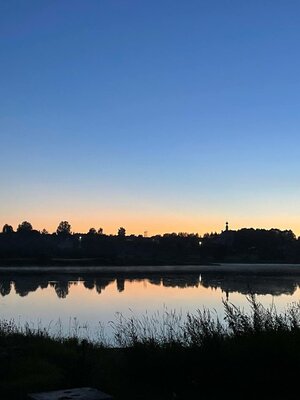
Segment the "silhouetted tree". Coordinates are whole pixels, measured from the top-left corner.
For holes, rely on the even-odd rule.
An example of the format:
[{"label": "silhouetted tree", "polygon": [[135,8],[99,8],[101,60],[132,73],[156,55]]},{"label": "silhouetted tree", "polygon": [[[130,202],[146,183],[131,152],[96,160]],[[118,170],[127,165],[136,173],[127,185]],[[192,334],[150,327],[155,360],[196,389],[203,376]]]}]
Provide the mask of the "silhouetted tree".
[{"label": "silhouetted tree", "polygon": [[9,234],[14,232],[13,227],[11,225],[5,224],[3,227],[2,232],[5,234]]},{"label": "silhouetted tree", "polygon": [[71,225],[67,222],[69,221],[61,221],[57,228],[57,229],[56,233],[58,234],[69,235],[71,232]]},{"label": "silhouetted tree", "polygon": [[40,232],[44,235],[46,235],[50,233],[45,229],[44,229]]},{"label": "silhouetted tree", "polygon": [[300,239],[296,238],[293,232],[289,230],[282,231],[278,229],[246,229],[223,231],[219,234],[215,233],[206,234],[200,237],[196,234],[190,234],[185,232],[164,234],[145,238],[141,235],[128,235],[124,227],[120,227],[114,235],[104,235],[101,227],[98,231],[92,227],[87,234],[77,233],[71,234],[71,225],[66,221],[62,221],[55,232],[51,235],[45,230],[39,232],[33,229],[29,222],[25,221],[19,225],[17,234],[13,233],[9,235],[14,229],[6,223],[3,228],[3,233],[0,233],[0,264],[4,258],[37,258],[39,263],[49,263],[54,258],[88,258],[95,259],[103,265],[124,264],[158,264],[218,262],[281,262],[298,263],[300,259]]},{"label": "silhouetted tree", "polygon": [[121,237],[125,237],[126,233],[126,231],[124,227],[120,227],[118,230],[118,236]]},{"label": "silhouetted tree", "polygon": [[30,223],[26,221],[22,222],[22,223],[18,225],[17,232],[31,232],[33,228],[32,227],[31,223]]}]

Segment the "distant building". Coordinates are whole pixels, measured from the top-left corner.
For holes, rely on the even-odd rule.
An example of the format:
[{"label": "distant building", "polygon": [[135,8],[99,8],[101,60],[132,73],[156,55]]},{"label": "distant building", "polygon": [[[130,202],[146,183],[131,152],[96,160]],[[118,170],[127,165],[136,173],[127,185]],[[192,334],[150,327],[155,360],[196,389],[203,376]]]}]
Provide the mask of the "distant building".
[{"label": "distant building", "polygon": [[236,231],[234,230],[229,229],[229,222],[227,221],[225,225],[225,230],[222,231],[219,237],[219,243],[227,246],[231,246],[233,243],[234,239],[234,235]]},{"label": "distant building", "polygon": [[229,232],[229,223],[230,222],[226,221],[225,226],[225,230],[222,230],[221,234],[225,232]]},{"label": "distant building", "polygon": [[226,222],[225,225],[225,229],[221,231],[221,233],[215,236],[211,241],[217,245],[232,246],[234,240],[234,236],[236,231],[234,230],[229,229],[229,222]]}]

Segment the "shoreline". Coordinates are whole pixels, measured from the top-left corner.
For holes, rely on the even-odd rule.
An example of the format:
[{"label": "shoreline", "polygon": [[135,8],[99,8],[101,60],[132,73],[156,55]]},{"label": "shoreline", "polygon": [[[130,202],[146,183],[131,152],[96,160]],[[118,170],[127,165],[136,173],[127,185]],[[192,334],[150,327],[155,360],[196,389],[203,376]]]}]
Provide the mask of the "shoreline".
[{"label": "shoreline", "polygon": [[143,265],[137,266],[125,266],[121,265],[117,266],[42,266],[0,266],[0,273],[36,273],[40,274],[52,272],[65,274],[74,273],[87,274],[91,273],[108,274],[146,274],[161,274],[168,273],[179,274],[194,273],[233,274],[233,273],[241,275],[245,274],[258,275],[300,275],[300,264],[284,264],[268,263],[264,264],[260,263],[255,264],[241,263],[221,263],[219,264],[195,265],[162,265],[148,266]]}]

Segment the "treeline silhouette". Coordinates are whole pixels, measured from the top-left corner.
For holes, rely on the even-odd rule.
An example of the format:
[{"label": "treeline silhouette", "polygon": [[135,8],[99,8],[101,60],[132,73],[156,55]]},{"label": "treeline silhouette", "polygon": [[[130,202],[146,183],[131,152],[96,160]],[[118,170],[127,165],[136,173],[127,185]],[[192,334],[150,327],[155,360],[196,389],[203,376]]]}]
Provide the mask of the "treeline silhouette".
[{"label": "treeline silhouette", "polygon": [[147,237],[140,235],[126,235],[126,228],[120,227],[116,235],[106,235],[102,228],[98,229],[92,228],[86,233],[72,233],[69,222],[61,221],[55,233],[49,233],[45,230],[41,231],[35,230],[29,222],[25,221],[18,226],[16,232],[11,225],[5,224],[0,235],[0,264],[5,265],[13,264],[62,265],[74,264],[85,265],[149,265],[180,264],[197,264],[219,262],[277,262],[296,263],[300,262],[300,241],[291,230],[269,229],[252,229],[229,230],[227,225],[225,230],[220,233],[208,233],[202,236],[194,233],[169,233]]}]

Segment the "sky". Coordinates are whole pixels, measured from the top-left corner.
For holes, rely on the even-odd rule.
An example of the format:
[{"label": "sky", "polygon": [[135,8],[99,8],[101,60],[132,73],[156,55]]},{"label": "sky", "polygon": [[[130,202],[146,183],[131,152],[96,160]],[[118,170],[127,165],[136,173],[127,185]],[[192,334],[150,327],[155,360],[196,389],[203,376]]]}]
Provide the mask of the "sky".
[{"label": "sky", "polygon": [[0,0],[0,225],[8,223],[15,227],[26,219],[37,229],[55,230],[60,220],[69,220],[74,231],[86,232],[90,227],[102,227],[105,233],[114,233],[123,225],[128,233],[199,232],[221,231],[228,220],[231,228],[251,227],[291,229],[300,236],[300,77],[300,5],[298,1],[188,0],[50,0]]}]

